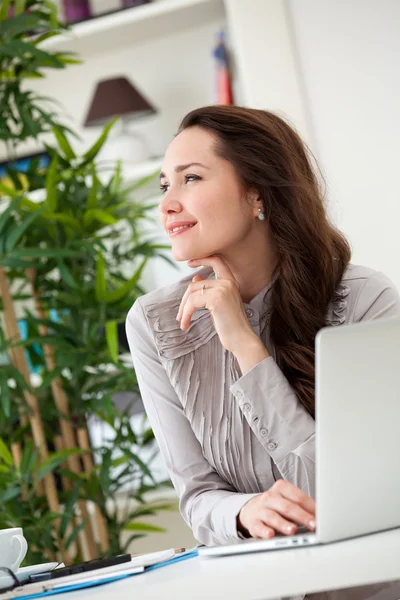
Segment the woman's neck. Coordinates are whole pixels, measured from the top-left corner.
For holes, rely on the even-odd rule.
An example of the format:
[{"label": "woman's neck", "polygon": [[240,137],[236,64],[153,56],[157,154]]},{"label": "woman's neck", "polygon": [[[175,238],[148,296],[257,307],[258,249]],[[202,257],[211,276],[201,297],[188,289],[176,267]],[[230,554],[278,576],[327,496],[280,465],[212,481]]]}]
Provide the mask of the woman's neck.
[{"label": "woman's neck", "polygon": [[239,284],[241,296],[244,303],[249,303],[260,291],[266,287],[271,280],[277,263],[275,248],[264,233],[258,244],[245,244],[243,248],[236,247],[233,251],[222,257],[228,264]]}]

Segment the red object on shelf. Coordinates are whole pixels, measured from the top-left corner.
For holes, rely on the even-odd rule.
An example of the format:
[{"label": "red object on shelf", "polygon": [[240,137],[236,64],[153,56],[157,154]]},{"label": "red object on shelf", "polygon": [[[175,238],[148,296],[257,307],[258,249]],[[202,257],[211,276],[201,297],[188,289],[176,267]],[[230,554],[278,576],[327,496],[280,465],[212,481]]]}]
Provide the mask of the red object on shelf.
[{"label": "red object on shelf", "polygon": [[227,48],[225,44],[225,37],[223,31],[220,31],[217,35],[218,42],[213,54],[216,59],[217,63],[216,83],[217,89],[217,103],[221,105],[233,105],[233,97],[231,81],[231,76],[229,66],[229,57]]},{"label": "red object on shelf", "polygon": [[90,17],[91,15],[89,0],[63,0],[64,11],[65,17],[67,23],[71,23],[86,19]]}]

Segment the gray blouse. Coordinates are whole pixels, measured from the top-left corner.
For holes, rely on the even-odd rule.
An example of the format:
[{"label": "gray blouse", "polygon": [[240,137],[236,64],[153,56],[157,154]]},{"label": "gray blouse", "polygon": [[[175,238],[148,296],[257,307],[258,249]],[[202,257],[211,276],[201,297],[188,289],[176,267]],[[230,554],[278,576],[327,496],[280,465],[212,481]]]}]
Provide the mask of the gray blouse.
[{"label": "gray blouse", "polygon": [[[244,306],[251,327],[263,342],[271,356],[260,362],[243,376],[233,354],[224,349],[214,328],[209,311],[204,309],[195,311],[189,331],[182,331],[176,317],[181,299],[194,275],[190,275],[178,282],[146,294],[136,301],[127,316],[126,331],[144,405],[172,481],[179,497],[181,515],[192,529],[196,539],[207,545],[228,543],[237,539],[236,518],[242,506],[253,496],[270,488],[278,478],[287,479],[310,495],[315,497],[315,422],[302,406],[274,359],[274,351],[269,336],[270,293],[273,283],[268,285]],[[338,325],[400,315],[400,296],[392,282],[383,274],[361,266],[349,265],[328,307],[326,318],[327,325]],[[215,276],[211,268],[204,268],[196,272],[209,280]]]}]

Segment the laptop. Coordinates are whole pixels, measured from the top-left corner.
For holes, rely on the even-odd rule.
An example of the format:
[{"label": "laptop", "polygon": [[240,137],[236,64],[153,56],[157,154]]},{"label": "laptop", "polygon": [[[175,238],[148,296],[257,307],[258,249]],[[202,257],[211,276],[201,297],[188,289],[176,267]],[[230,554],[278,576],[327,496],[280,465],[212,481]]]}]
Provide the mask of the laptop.
[{"label": "laptop", "polygon": [[400,318],[396,317],[362,323],[323,328],[316,337],[316,533],[301,528],[294,536],[278,535],[268,540],[248,539],[227,545],[197,548],[200,556],[218,556],[325,544],[389,529],[400,527]]}]

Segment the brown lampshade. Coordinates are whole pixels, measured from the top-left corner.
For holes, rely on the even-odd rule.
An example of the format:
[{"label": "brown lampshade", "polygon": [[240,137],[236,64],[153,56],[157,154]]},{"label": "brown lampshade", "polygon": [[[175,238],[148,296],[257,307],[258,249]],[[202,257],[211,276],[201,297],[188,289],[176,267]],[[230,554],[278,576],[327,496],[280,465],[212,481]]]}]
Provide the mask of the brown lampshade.
[{"label": "brown lampshade", "polygon": [[139,118],[156,113],[155,109],[129,81],[124,77],[105,79],[98,82],[84,123],[85,127],[95,127],[102,126],[106,123],[113,117],[117,115],[130,120]]}]

